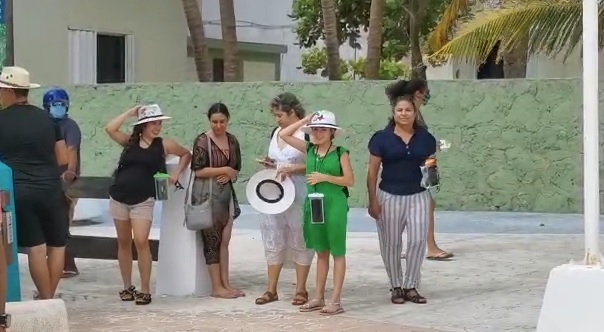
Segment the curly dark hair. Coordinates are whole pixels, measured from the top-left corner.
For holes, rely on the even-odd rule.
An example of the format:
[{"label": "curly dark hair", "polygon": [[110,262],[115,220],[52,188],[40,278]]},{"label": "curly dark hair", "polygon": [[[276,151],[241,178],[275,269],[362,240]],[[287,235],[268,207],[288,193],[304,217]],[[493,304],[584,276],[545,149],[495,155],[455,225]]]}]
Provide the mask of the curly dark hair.
[{"label": "curly dark hair", "polygon": [[[385,88],[385,93],[388,98],[393,111],[397,103],[403,99],[412,103],[416,116],[414,127],[421,127],[427,129],[427,125],[420,111],[416,106],[414,102],[414,96],[416,91],[424,91],[427,89],[428,85],[426,81],[421,79],[413,79],[409,81],[400,80],[389,85]],[[395,123],[394,118],[390,116],[387,127],[394,127]]]},{"label": "curly dark hair", "polygon": [[294,94],[287,92],[283,92],[285,93],[280,94],[274,98],[270,101],[270,105],[271,109],[276,109],[284,112],[289,115],[293,113],[300,119],[304,118],[306,112],[298,98]]}]

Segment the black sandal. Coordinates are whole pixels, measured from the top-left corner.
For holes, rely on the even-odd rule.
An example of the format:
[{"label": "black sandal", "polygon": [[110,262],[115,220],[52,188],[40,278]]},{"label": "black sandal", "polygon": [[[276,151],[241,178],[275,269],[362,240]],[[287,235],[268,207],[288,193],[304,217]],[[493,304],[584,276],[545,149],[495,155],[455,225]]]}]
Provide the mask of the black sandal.
[{"label": "black sandal", "polygon": [[394,304],[404,304],[405,302],[405,294],[403,290],[399,287],[397,287],[391,290],[391,302]]},{"label": "black sandal", "polygon": [[135,304],[138,305],[147,305],[151,303],[152,301],[151,294],[145,293],[137,293],[136,295]]},{"label": "black sandal", "polygon": [[412,289],[405,289],[403,290],[404,294],[404,298],[409,301],[418,304],[426,304],[427,302],[426,298],[420,295],[415,288],[410,288]]},{"label": "black sandal", "polygon": [[123,301],[134,301],[137,294],[137,292],[135,286],[130,286],[130,287],[119,292],[120,299]]}]

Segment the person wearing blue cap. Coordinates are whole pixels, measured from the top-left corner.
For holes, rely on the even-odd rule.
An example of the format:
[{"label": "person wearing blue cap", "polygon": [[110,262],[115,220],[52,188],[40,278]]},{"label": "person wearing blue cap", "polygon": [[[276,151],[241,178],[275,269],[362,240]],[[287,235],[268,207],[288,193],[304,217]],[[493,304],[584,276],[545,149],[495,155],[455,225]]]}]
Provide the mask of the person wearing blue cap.
[{"label": "person wearing blue cap", "polygon": [[[80,173],[80,157],[81,131],[77,123],[72,119],[68,115],[70,100],[68,93],[63,88],[52,88],[45,93],[43,97],[43,106],[50,116],[58,125],[65,140],[68,151],[68,164],[61,167],[61,178],[65,188],[71,185],[78,177]],[[70,278],[78,275],[79,273],[73,253],[67,247],[65,251],[65,263],[62,278]],[[77,202],[77,198],[73,198],[66,195],[66,201],[69,211],[69,225],[71,226],[74,216],[74,210]]]}]

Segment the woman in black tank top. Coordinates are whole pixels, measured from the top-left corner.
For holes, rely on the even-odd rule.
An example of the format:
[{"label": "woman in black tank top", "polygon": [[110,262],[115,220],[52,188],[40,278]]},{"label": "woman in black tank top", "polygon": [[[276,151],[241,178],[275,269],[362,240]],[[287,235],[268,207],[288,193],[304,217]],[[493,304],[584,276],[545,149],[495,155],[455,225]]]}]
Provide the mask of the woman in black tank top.
[{"label": "woman in black tank top", "polygon": [[[170,183],[175,184],[183,170],[190,164],[191,154],[188,150],[173,140],[160,137],[162,121],[171,118],[163,115],[159,106],[154,104],[134,107],[110,121],[105,128],[108,135],[123,148],[117,167],[114,172],[114,180],[109,190],[110,198],[110,212],[114,221],[117,234],[118,248],[118,260],[124,287],[119,293],[121,301],[136,301],[136,304],[147,304],[151,303],[150,282],[152,259],[149,244],[149,234],[152,226],[153,212],[155,200],[155,182],[153,176],[158,172],[166,173],[166,155],[170,154],[180,157],[178,168],[170,176]],[[132,269],[132,253],[131,249],[133,240],[137,250],[139,271],[141,280],[141,288],[139,293],[133,285],[131,279]],[[123,133],[120,128],[128,117],[137,117],[139,121],[135,123],[131,134]]]}]

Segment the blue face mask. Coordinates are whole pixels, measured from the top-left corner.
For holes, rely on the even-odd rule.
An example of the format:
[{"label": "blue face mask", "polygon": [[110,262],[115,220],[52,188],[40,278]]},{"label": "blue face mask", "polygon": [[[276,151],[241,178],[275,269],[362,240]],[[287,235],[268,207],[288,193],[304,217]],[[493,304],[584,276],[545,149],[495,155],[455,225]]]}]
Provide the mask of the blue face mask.
[{"label": "blue face mask", "polygon": [[62,119],[66,117],[67,113],[67,107],[64,105],[51,105],[49,109],[49,112],[51,116],[55,119]]}]

